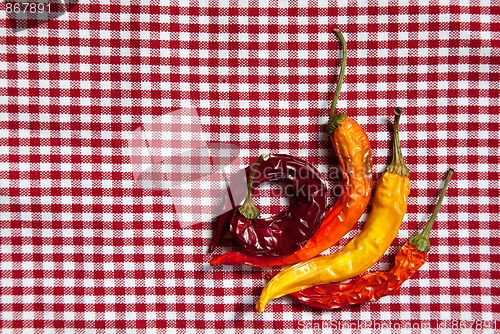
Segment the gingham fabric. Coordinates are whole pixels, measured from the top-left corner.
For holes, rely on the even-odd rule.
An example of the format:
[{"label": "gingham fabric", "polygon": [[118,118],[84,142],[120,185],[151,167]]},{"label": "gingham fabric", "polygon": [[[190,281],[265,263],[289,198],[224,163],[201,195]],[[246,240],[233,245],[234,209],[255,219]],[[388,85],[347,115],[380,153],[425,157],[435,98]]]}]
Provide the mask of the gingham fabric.
[{"label": "gingham fabric", "polygon": [[[0,3],[0,326],[2,333],[38,332],[56,333],[142,333],[175,329],[181,332],[241,332],[329,333],[340,327],[351,333],[382,328],[382,332],[421,327],[450,330],[462,327],[481,329],[488,334],[500,329],[499,302],[499,138],[500,8],[497,1],[383,1],[369,6],[366,1],[226,1],[79,2],[71,6],[58,5],[62,12],[52,17],[23,20],[6,11],[6,3]],[[253,310],[265,281],[265,270],[246,267],[210,266],[207,248],[212,235],[210,218],[196,224],[178,224],[174,197],[166,185],[149,188],[135,179],[131,142],[134,132],[175,111],[195,108],[205,143],[228,143],[237,146],[244,167],[262,153],[287,153],[306,160],[319,168],[331,187],[338,181],[328,173],[337,163],[326,132],[328,108],[337,80],[341,53],[333,29],[343,30],[348,46],[348,65],[338,108],[365,128],[372,145],[376,180],[388,162],[393,107],[400,106],[404,111],[400,127],[403,152],[412,177],[408,210],[397,238],[373,270],[388,269],[400,245],[423,227],[431,212],[449,166],[456,171],[431,236],[432,247],[426,264],[394,295],[369,304],[333,311],[316,311],[281,298],[271,302],[263,315]],[[262,185],[255,198],[263,214],[277,214],[287,202],[274,185]],[[352,232],[328,252],[336,251],[361,229],[365,214]],[[234,247],[228,236],[216,254]]]}]

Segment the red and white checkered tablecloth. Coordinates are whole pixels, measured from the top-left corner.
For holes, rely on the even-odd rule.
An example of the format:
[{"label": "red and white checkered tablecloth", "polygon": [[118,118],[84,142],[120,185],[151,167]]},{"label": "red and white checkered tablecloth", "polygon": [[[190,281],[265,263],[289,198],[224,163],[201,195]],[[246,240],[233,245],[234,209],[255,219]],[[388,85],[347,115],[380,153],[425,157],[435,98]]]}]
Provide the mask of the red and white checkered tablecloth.
[{"label": "red and white checkered tablecloth", "polygon": [[[367,5],[367,1],[249,1],[170,1],[92,2],[80,0],[53,17],[30,25],[6,12],[7,3],[0,3],[0,327],[2,333],[34,332],[45,329],[46,333],[138,333],[175,328],[189,332],[254,332],[319,333],[349,327],[346,332],[364,332],[383,327],[430,326],[435,329],[470,325],[486,333],[500,330],[499,239],[499,160],[500,6],[496,0],[408,1],[381,1],[376,5]],[[369,304],[333,311],[315,311],[284,298],[271,302],[263,315],[253,309],[266,280],[264,270],[247,267],[210,266],[207,250],[212,233],[209,213],[201,212],[199,224],[179,224],[175,205],[196,205],[172,194],[161,163],[156,163],[159,187],[148,187],[134,177],[133,135],[143,136],[155,123],[169,124],[172,113],[188,109],[197,113],[177,116],[179,123],[169,134],[179,135],[175,150],[190,146],[192,131],[200,135],[196,143],[223,143],[237,146],[244,167],[262,153],[286,153],[305,159],[319,168],[325,177],[336,161],[326,131],[329,103],[335,89],[341,54],[333,29],[344,31],[349,55],[345,80],[338,107],[365,128],[372,145],[376,177],[385,169],[390,153],[389,125],[395,105],[402,107],[401,140],[412,182],[408,210],[397,239],[374,269],[387,269],[403,241],[421,229],[431,213],[448,167],[456,170],[431,238],[432,245],[427,264],[394,295]],[[256,201],[264,214],[278,213],[286,202],[273,186],[262,186]],[[357,233],[366,215],[357,226],[331,253]],[[171,158],[169,147],[162,144],[160,155]],[[226,238],[224,250],[229,250],[232,242]]]}]

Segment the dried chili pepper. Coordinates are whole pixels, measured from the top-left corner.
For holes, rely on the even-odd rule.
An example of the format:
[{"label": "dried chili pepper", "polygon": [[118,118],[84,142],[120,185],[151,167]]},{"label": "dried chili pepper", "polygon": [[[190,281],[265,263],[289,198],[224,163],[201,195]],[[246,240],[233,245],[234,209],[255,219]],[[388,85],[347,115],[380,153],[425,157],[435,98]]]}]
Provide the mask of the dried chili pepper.
[{"label": "dried chili pepper", "polygon": [[400,145],[398,128],[400,117],[402,112],[400,108],[396,108],[393,136],[393,160],[378,182],[372,205],[372,209],[361,232],[355,237],[340,251],[330,255],[317,257],[290,267],[279,273],[270,280],[264,289],[256,306],[257,311],[262,312],[270,300],[316,285],[342,281],[360,274],[369,268],[380,259],[397,235],[400,226],[406,212],[408,197],[410,189],[409,171],[404,162]]},{"label": "dried chili pepper", "polygon": [[[278,255],[288,254],[303,246],[319,227],[326,208],[327,190],[326,183],[322,180],[319,172],[307,162],[287,155],[262,155],[253,166],[248,181],[248,189],[247,196],[243,204],[232,217],[230,229],[233,238],[247,251],[253,254]],[[268,181],[281,181],[285,183],[284,189],[287,194],[294,198],[288,208],[277,215],[270,218],[257,218],[260,213],[253,203],[252,190],[261,183]]]},{"label": "dried chili pepper", "polygon": [[[237,207],[228,214],[220,217],[222,224],[228,225],[233,239],[238,242],[241,247],[251,254],[276,255],[288,254],[303,246],[319,227],[326,208],[327,192],[327,186],[317,169],[305,161],[288,155],[278,154],[274,155],[261,155],[253,165],[247,168],[248,180],[247,196],[241,207]],[[288,207],[277,215],[269,218],[257,218],[260,213],[253,203],[252,191],[262,183],[271,181],[281,181],[285,194],[291,197],[292,201]]]},{"label": "dried chili pepper", "polygon": [[365,210],[371,194],[372,186],[372,155],[369,140],[363,129],[354,121],[341,114],[335,115],[335,109],[341,89],[346,66],[347,54],[345,39],[340,31],[334,30],[341,42],[343,53],[342,64],[334,97],[331,104],[328,131],[342,170],[343,178],[343,192],[332,207],[328,210],[320,226],[316,232],[301,249],[289,255],[277,257],[265,257],[236,252],[227,253],[212,259],[211,265],[223,264],[232,265],[244,264],[259,267],[267,267],[289,265],[310,259],[336,244],[339,240],[353,228]]},{"label": "dried chili pepper", "polygon": [[387,272],[370,272],[358,277],[347,283],[336,283],[320,285],[302,290],[289,295],[292,299],[310,307],[324,309],[328,310],[377,300],[384,296],[392,294],[400,288],[402,284],[414,274],[426,262],[427,254],[430,248],[429,235],[442,203],[450,180],[454,172],[453,169],[449,169],[446,179],[433,212],[423,231],[407,240],[395,257],[395,263],[392,269]]}]

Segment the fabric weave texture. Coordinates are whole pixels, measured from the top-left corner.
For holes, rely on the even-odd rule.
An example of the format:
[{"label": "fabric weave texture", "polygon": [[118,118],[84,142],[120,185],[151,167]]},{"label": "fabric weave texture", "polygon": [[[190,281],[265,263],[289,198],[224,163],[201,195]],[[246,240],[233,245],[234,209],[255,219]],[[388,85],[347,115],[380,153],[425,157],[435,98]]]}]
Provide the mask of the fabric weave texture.
[{"label": "fabric weave texture", "polygon": [[[0,326],[2,333],[34,332],[139,333],[169,329],[188,332],[323,332],[342,325],[352,332],[381,323],[452,328],[453,324],[500,327],[499,168],[500,8],[497,1],[381,1],[376,5],[366,5],[367,1],[207,1],[171,1],[79,2],[67,7],[64,13],[36,22],[17,19],[0,3]],[[366,131],[373,149],[375,182],[387,165],[391,154],[390,130],[396,105],[404,110],[400,126],[401,143],[412,181],[408,210],[397,238],[374,270],[388,270],[400,246],[423,227],[433,209],[448,167],[456,170],[431,235],[431,248],[427,263],[394,295],[371,303],[330,312],[311,310],[283,297],[271,302],[263,315],[253,311],[269,271],[247,267],[210,266],[207,250],[212,234],[211,220],[204,214],[202,222],[188,225],[176,221],[175,200],[167,187],[149,188],[135,182],[129,142],[135,131],[176,110],[192,108],[197,112],[204,142],[237,145],[243,168],[263,153],[282,153],[296,156],[317,166],[333,191],[340,178],[333,172],[337,163],[326,129],[329,104],[335,90],[341,55],[334,28],[343,31],[348,47],[347,72],[337,108],[359,123]],[[256,190],[255,202],[263,214],[277,214],[287,202],[274,184]],[[328,252],[334,252],[358,232],[366,218],[365,214],[352,232]],[[227,237],[215,253],[234,249],[234,243]],[[190,148],[189,135],[179,145]]]}]

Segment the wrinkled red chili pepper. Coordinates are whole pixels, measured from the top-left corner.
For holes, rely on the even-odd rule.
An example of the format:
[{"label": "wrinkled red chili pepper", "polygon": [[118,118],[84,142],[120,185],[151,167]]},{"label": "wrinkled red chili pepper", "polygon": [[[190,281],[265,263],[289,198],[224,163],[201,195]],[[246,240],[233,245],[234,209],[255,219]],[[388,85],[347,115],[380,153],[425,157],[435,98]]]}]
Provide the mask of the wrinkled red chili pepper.
[{"label": "wrinkled red chili pepper", "polygon": [[426,253],[422,252],[412,245],[407,241],[402,247],[396,256],[394,266],[391,271],[385,272],[369,272],[358,277],[347,283],[338,283],[319,285],[299,291],[289,295],[293,300],[310,307],[328,310],[377,300],[384,296],[392,294],[426,262]]},{"label": "wrinkled red chili pepper", "polygon": [[[248,188],[247,197],[243,205],[219,217],[216,230],[216,235],[212,245],[219,241],[229,225],[232,238],[247,252],[255,255],[278,256],[292,253],[304,245],[319,227],[326,208],[327,192],[326,183],[322,180],[318,171],[306,161],[288,155],[279,154],[275,155],[263,155],[251,166],[247,168],[248,180]],[[270,218],[257,218],[260,214],[252,199],[252,191],[262,183],[272,181],[281,181],[284,185],[285,193],[293,199],[287,209]]]},{"label": "wrinkled red chili pepper", "polygon": [[323,284],[302,290],[289,295],[294,300],[302,304],[315,308],[325,309],[328,310],[377,300],[384,296],[392,294],[400,288],[402,284],[414,274],[426,261],[428,252],[430,248],[429,238],[429,234],[441,205],[447,188],[454,171],[450,169],[433,213],[423,231],[409,239],[402,247],[396,256],[393,268],[387,272],[372,272],[366,273],[346,283]]}]

